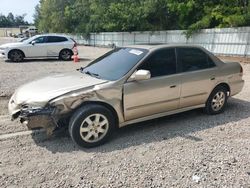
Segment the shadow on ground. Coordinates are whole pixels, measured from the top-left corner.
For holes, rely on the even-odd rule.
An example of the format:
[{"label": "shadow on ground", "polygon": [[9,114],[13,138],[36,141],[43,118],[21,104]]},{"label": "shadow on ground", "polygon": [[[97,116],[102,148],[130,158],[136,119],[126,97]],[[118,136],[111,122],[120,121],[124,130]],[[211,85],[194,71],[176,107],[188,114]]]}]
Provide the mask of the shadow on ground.
[{"label": "shadow on ground", "polygon": [[230,98],[229,102],[225,112],[221,114],[212,116],[207,115],[200,109],[186,112],[161,118],[131,125],[117,130],[112,139],[107,143],[105,145],[90,149],[81,149],[74,144],[66,131],[60,133],[56,135],[52,138],[48,139],[43,135],[34,135],[33,138],[37,145],[41,147],[44,147],[54,153],[59,152],[69,152],[78,150],[82,150],[86,152],[111,152],[117,150],[123,150],[123,149],[148,143],[159,142],[177,137],[182,137],[198,142],[202,141],[204,139],[193,136],[192,134],[196,132],[216,127],[225,124],[232,122],[236,122],[246,118],[250,117],[250,102],[238,99]]}]

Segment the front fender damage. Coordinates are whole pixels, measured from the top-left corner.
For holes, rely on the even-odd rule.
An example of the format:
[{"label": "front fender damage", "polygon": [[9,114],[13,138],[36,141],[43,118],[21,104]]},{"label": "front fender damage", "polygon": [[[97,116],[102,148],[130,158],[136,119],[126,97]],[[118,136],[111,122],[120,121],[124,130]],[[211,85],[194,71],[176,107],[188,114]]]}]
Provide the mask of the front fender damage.
[{"label": "front fender damage", "polygon": [[116,86],[118,87],[111,87],[113,88],[107,87],[95,86],[94,88],[87,90],[84,92],[75,92],[69,93],[66,95],[59,97],[52,101],[50,103],[51,106],[55,106],[57,110],[57,113],[62,115],[65,114],[71,113],[80,106],[84,104],[86,102],[101,102],[107,104],[112,107],[116,111],[118,118],[119,122],[123,122],[124,120],[123,116],[122,103],[122,87]]},{"label": "front fender damage", "polygon": [[51,136],[56,128],[61,126],[59,122],[64,118],[68,119],[75,110],[86,102],[101,102],[107,104],[112,107],[115,111],[119,122],[124,122],[122,107],[122,87],[108,88],[103,88],[96,86],[95,87],[84,91],[73,91],[65,95],[56,98],[48,103],[46,107],[38,108],[31,108],[27,107],[22,109],[18,113],[21,123],[25,124],[29,129],[44,128],[46,131],[48,136]]}]

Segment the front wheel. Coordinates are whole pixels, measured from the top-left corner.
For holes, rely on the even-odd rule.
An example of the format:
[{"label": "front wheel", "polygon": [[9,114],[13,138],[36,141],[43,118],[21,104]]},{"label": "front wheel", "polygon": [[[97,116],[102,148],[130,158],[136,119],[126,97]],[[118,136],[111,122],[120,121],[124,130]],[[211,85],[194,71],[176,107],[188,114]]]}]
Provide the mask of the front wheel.
[{"label": "front wheel", "polygon": [[226,88],[222,86],[219,86],[215,88],[210,95],[207,101],[205,109],[206,113],[209,114],[213,115],[218,114],[224,111],[225,107],[226,106],[228,97],[227,92],[228,92]]},{"label": "front wheel", "polygon": [[88,105],[84,106],[76,111],[71,118],[69,126],[69,132],[72,139],[76,144],[82,147],[88,148],[93,147],[104,144],[109,138],[111,135],[115,126],[115,123],[113,115],[108,109],[100,105],[92,104],[93,105]]},{"label": "front wheel", "polygon": [[12,62],[19,62],[23,61],[24,57],[23,53],[21,51],[17,50],[11,50],[13,51],[9,52],[9,57]]}]

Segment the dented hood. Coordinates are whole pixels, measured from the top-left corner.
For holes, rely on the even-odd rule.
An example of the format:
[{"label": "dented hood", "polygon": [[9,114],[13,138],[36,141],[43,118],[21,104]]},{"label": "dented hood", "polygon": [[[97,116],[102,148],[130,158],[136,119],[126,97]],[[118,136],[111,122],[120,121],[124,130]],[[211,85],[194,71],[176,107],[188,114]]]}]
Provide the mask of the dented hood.
[{"label": "dented hood", "polygon": [[107,80],[98,79],[89,75],[81,73],[82,72],[72,72],[74,73],[60,74],[54,75],[46,77],[33,81],[18,88],[13,97],[14,102],[17,104],[43,104],[45,105],[50,100],[62,95],[75,90],[82,89],[107,82]]}]

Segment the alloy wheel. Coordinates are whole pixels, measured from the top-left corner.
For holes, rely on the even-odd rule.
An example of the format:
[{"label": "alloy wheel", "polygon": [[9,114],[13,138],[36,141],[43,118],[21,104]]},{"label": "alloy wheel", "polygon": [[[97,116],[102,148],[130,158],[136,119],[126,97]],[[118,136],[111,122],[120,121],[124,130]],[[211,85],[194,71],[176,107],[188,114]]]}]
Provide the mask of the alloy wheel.
[{"label": "alloy wheel", "polygon": [[14,62],[18,62],[22,61],[23,57],[23,56],[20,52],[16,51],[13,51],[11,54],[11,58]]},{"label": "alloy wheel", "polygon": [[83,140],[89,143],[97,142],[103,138],[107,133],[109,128],[109,124],[108,120],[104,115],[100,114],[93,114],[84,119],[80,127],[80,135]]},{"label": "alloy wheel", "polygon": [[224,105],[226,100],[226,96],[224,92],[220,91],[216,93],[212,100],[211,106],[212,104],[212,109],[215,111],[219,111]]}]

